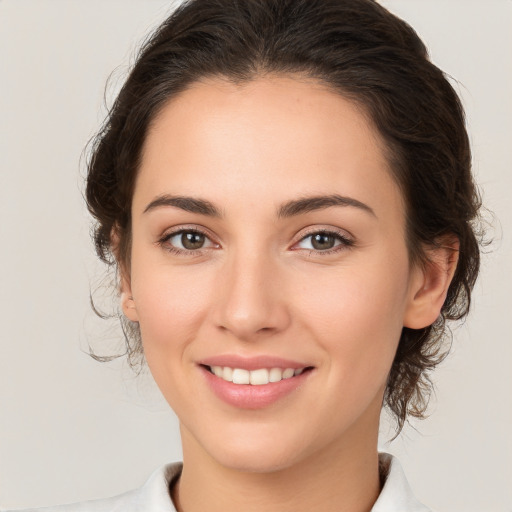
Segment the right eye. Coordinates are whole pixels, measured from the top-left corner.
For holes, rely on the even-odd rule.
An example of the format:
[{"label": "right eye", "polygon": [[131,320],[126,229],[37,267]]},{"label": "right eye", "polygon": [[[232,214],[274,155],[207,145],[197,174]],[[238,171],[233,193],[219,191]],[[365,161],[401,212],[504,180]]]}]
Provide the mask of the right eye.
[{"label": "right eye", "polygon": [[211,248],[216,246],[205,233],[196,229],[180,229],[166,234],[159,240],[159,244],[163,246],[168,251],[175,254],[186,254],[196,255],[201,253],[203,249]]}]

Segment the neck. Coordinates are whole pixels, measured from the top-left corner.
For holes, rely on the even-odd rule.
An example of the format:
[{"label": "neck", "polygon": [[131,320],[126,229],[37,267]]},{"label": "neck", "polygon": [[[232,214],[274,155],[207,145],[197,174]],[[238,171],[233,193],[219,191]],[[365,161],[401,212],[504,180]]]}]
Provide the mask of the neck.
[{"label": "neck", "polygon": [[182,427],[184,464],[181,478],[173,491],[173,499],[179,512],[197,512],[207,510],[211,512],[231,512],[242,510],[246,512],[308,512],[315,509],[324,512],[369,512],[380,492],[377,445],[377,433],[370,439],[359,430],[344,437],[343,441],[329,446],[312,456],[280,470],[268,472],[251,472],[230,468],[219,464],[198,445],[188,431]]}]

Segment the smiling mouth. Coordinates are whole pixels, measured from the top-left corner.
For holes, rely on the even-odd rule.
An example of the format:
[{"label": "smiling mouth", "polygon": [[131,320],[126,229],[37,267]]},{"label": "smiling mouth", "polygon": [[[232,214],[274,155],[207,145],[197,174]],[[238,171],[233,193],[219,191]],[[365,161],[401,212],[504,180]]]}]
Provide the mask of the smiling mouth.
[{"label": "smiling mouth", "polygon": [[211,373],[224,381],[242,385],[251,385],[255,386],[278,382],[282,380],[289,379],[299,375],[312,369],[314,367],[307,367],[295,369],[293,368],[265,368],[250,370],[229,367],[201,365]]}]

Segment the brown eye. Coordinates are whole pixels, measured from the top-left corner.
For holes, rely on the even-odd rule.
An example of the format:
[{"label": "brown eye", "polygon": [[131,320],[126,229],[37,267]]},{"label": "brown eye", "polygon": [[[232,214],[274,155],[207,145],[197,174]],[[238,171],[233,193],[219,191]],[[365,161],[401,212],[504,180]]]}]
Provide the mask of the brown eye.
[{"label": "brown eye", "polygon": [[184,248],[188,250],[195,250],[199,249],[203,246],[205,241],[205,237],[202,233],[194,232],[182,232],[181,237],[181,243]]},{"label": "brown eye", "polygon": [[311,244],[314,249],[319,250],[327,250],[333,248],[335,245],[336,239],[333,235],[326,233],[316,233],[311,238]]},{"label": "brown eye", "polygon": [[350,247],[354,245],[354,241],[341,233],[328,231],[318,231],[305,236],[298,244],[299,248],[308,250],[311,252],[315,252],[319,254],[331,254],[339,250]]},{"label": "brown eye", "polygon": [[189,229],[182,229],[164,236],[159,242],[170,251],[176,253],[184,254],[189,253],[197,253],[204,249],[210,248],[215,246],[207,235],[197,230]]}]

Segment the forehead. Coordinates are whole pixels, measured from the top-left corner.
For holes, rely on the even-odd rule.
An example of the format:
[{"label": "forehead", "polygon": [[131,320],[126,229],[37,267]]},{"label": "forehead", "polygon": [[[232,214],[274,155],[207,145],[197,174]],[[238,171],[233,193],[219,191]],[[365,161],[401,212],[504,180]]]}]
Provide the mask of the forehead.
[{"label": "forehead", "polygon": [[403,206],[399,192],[392,178],[381,138],[360,107],[317,81],[287,76],[261,77],[240,86],[219,78],[198,81],[165,105],[153,121],[146,137],[134,199],[134,207],[143,208],[144,202],[159,194],[172,193],[207,196],[211,199],[225,204],[237,198],[246,204],[265,201],[276,204],[295,196],[316,193],[336,193],[357,198],[364,202],[371,201],[377,210],[390,206],[402,211]]}]

